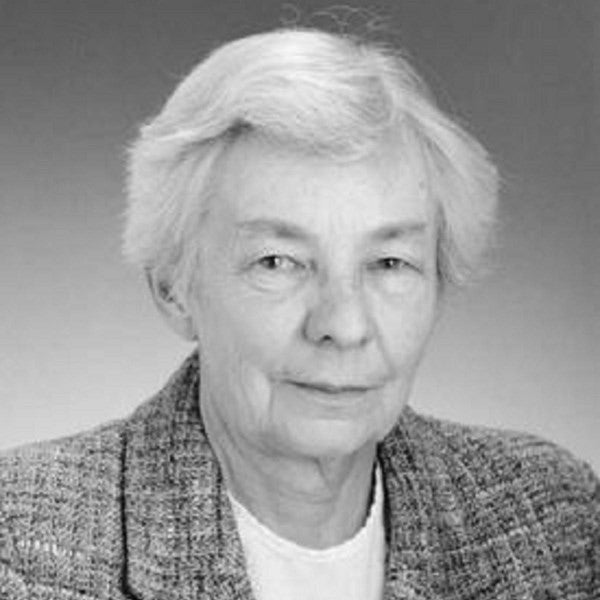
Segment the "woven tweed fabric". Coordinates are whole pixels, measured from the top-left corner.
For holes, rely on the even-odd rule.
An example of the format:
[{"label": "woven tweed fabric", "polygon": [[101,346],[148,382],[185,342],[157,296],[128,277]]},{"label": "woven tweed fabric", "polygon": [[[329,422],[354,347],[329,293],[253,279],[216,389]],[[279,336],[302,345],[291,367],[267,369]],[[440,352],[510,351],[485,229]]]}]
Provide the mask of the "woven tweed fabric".
[{"label": "woven tweed fabric", "polygon": [[[208,443],[198,408],[198,357],[193,354],[158,395],[139,408],[131,417],[67,439],[27,446],[0,455],[0,600],[246,600],[252,598],[241,545],[219,466]],[[591,600],[600,598],[600,504],[598,481],[590,469],[562,450],[535,437],[457,425],[417,415],[408,408],[378,449],[384,477],[387,552],[385,600]]]}]

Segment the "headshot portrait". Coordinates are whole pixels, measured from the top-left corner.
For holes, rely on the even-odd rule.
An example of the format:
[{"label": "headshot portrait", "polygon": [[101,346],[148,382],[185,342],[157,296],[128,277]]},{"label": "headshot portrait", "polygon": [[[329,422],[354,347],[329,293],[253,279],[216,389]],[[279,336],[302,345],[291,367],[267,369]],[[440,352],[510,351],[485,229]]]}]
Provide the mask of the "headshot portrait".
[{"label": "headshot portrait", "polygon": [[225,2],[78,3],[61,0],[52,4],[7,2],[0,5],[6,113],[0,119],[3,135],[0,223],[3,281],[0,370],[0,600],[591,600],[600,598],[599,207],[597,98],[594,93],[600,11],[593,2],[382,1],[379,6]]}]

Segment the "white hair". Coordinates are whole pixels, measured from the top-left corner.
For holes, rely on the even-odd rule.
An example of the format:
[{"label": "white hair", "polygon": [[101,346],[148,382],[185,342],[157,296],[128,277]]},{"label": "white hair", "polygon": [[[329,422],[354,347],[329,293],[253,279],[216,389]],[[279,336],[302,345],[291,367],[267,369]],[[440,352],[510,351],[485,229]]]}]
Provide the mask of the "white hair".
[{"label": "white hair", "polygon": [[132,262],[146,269],[158,269],[168,276],[173,293],[183,299],[189,290],[202,242],[198,232],[210,195],[214,164],[223,151],[239,136],[255,131],[275,140],[335,159],[350,160],[366,156],[392,131],[399,132],[408,149],[420,152],[426,166],[430,190],[439,208],[438,265],[440,283],[464,284],[475,271],[488,244],[495,220],[497,200],[497,172],[485,151],[473,137],[437,108],[423,81],[398,51],[369,41],[313,29],[280,29],[226,43],[200,62],[178,86],[158,116],[142,127],[138,138],[130,148],[128,171],[128,206],[123,251]]}]

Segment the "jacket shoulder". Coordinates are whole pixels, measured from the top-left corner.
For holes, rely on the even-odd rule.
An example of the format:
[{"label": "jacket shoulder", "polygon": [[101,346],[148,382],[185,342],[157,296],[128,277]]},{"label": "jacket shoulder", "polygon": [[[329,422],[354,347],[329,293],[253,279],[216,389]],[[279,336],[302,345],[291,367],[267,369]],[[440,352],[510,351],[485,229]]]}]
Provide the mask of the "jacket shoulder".
[{"label": "jacket shoulder", "polygon": [[122,421],[116,421],[76,435],[47,441],[31,443],[0,452],[0,487],[3,521],[10,512],[12,498],[18,499],[18,505],[23,507],[28,500],[36,501],[35,508],[40,509],[38,501],[54,499],[57,493],[63,500],[68,501],[89,489],[91,481],[100,486],[118,478],[118,466],[122,447],[122,436],[124,425]]},{"label": "jacket shoulder", "polygon": [[489,564],[489,572],[501,574],[508,581],[523,579],[561,592],[558,597],[600,597],[600,483],[591,468],[560,446],[534,435],[481,427],[468,426],[420,415],[408,410],[402,424],[394,430],[392,443],[387,454],[397,473],[421,493],[421,505],[429,512],[432,538],[437,540],[442,551],[439,556],[440,570],[453,572],[455,565],[448,557],[455,557],[470,573],[479,573],[468,585],[479,591],[501,585],[496,580],[481,576],[481,565]]},{"label": "jacket shoulder", "polygon": [[544,489],[548,499],[554,493],[568,490],[585,498],[593,497],[597,489],[598,479],[590,466],[559,445],[536,435],[522,432],[479,426],[466,425],[413,413],[409,418],[413,424],[414,435],[443,458],[447,464],[459,463],[473,474],[480,488],[490,490],[502,483],[519,483],[524,486],[524,491],[530,491],[533,495],[539,489]]},{"label": "jacket shoulder", "polygon": [[[5,574],[0,574],[0,583],[21,581],[21,585],[60,585],[67,589],[89,589],[89,582],[84,580],[87,574],[94,571],[93,564],[100,565],[108,580],[117,567],[121,541],[120,508],[124,422],[117,421],[80,434],[55,440],[26,445],[0,453],[0,564]],[[108,585],[100,576],[97,585]],[[68,570],[63,569],[66,564],[71,565]]]}]

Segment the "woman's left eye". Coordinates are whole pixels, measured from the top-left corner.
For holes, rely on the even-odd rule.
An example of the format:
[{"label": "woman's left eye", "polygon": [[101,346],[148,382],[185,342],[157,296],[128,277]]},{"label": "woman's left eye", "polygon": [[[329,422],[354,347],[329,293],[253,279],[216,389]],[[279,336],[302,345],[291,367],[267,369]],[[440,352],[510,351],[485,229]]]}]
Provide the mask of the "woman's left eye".
[{"label": "woman's left eye", "polygon": [[382,257],[371,262],[368,266],[369,270],[396,271],[406,268],[411,268],[411,264],[401,258],[395,257]]}]

